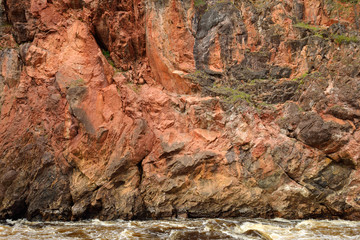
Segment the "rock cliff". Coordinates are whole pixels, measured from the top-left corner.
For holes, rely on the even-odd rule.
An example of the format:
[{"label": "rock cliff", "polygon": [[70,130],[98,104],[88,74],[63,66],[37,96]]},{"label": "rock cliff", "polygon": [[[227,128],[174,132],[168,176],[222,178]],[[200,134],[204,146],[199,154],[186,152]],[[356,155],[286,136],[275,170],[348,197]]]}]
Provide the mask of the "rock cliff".
[{"label": "rock cliff", "polygon": [[0,219],[19,218],[50,220],[74,220],[87,218],[114,219],[131,219],[189,217],[234,217],[333,218],[360,219],[360,43],[359,22],[360,6],[357,1],[333,0],[235,0],[231,1],[199,0],[1,0],[0,24]]}]

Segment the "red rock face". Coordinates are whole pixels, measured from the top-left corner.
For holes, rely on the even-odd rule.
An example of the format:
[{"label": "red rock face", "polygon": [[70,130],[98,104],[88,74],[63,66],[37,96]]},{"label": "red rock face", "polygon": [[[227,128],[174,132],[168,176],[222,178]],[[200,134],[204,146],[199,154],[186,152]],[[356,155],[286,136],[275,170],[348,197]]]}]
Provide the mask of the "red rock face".
[{"label": "red rock face", "polygon": [[195,71],[195,64],[193,55],[194,43],[194,38],[192,34],[192,24],[190,20],[194,14],[194,7],[189,3],[183,3],[175,0],[169,1],[167,5],[163,5],[155,1],[150,1],[147,6],[146,27],[146,34],[147,54],[154,76],[155,80],[171,92],[186,93],[190,92],[192,88],[190,82],[186,81],[185,75]]},{"label": "red rock face", "polygon": [[0,59],[0,219],[13,218],[77,220],[85,218],[124,219],[182,217],[245,217],[324,218],[340,217],[350,219],[360,219],[359,165],[360,161],[359,101],[360,59],[356,13],[359,7],[334,1],[334,5],[320,1],[268,1],[261,3],[246,1],[139,1],[54,0],[8,1],[3,2],[6,18],[1,18]]}]

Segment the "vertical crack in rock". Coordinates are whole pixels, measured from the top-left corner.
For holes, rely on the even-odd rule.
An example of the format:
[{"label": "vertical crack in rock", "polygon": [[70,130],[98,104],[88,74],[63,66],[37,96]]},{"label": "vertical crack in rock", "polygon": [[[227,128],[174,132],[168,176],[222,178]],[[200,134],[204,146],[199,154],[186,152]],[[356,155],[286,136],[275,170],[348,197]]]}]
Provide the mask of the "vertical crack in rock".
[{"label": "vertical crack in rock", "polygon": [[143,169],[142,164],[144,160],[143,158],[137,165],[137,166],[139,173],[139,187],[140,189],[143,179]]},{"label": "vertical crack in rock", "polygon": [[305,185],[291,177],[283,168],[282,166],[277,163],[276,164],[289,179],[299,185],[305,188],[310,192],[311,192],[311,189],[310,189]]}]

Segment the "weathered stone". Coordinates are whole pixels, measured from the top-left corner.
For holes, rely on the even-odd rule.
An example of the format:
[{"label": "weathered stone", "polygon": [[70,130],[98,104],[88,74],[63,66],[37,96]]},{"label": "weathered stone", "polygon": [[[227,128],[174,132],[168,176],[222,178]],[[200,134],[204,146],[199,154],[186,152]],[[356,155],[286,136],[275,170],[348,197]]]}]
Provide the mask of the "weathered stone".
[{"label": "weathered stone", "polygon": [[269,66],[267,64],[269,60],[269,55],[268,53],[260,52],[256,52],[252,53],[248,53],[244,55],[245,59],[239,64],[233,65],[230,70],[231,74],[235,79],[239,81],[243,80],[244,81],[248,81],[256,79],[266,79],[269,77],[270,69],[269,71]]},{"label": "weathered stone", "polygon": [[329,30],[332,34],[336,34],[341,35],[345,33],[346,33],[346,26],[340,23],[336,23],[332,24],[329,28]]},{"label": "weathered stone", "polygon": [[[21,218],[48,220],[169,218],[174,217],[240,217],[325,218],[339,217],[358,220],[360,215],[359,195],[360,139],[359,131],[360,57],[359,43],[353,38],[355,23],[352,14],[332,16],[329,5],[319,0],[287,1],[209,1],[198,2],[189,0],[145,1],[141,0],[121,1],[56,1],[21,1],[7,0],[4,6],[9,24],[0,26],[0,86],[1,90],[0,139],[0,219]],[[346,29],[339,25],[328,28],[335,22],[347,22]]]},{"label": "weathered stone", "polygon": [[35,33],[35,29],[31,26],[30,26],[25,23],[19,22],[15,22],[14,24],[13,22],[14,33],[14,37],[17,43],[23,43],[28,42],[33,40]]},{"label": "weathered stone", "polygon": [[[317,190],[315,194],[319,194],[319,195],[323,192],[327,190],[330,190],[331,192],[340,190],[348,183],[348,179],[347,176],[351,174],[352,170],[352,169],[347,166],[343,166],[336,163],[331,163],[318,173],[318,175],[310,179],[304,181],[314,186]],[[323,199],[325,196],[327,195],[323,195]]]},{"label": "weathered stone", "polygon": [[97,142],[99,143],[103,143],[106,139],[108,135],[109,130],[104,128],[101,128],[97,133]]},{"label": "weathered stone", "polygon": [[285,103],[286,101],[293,100],[298,100],[298,95],[296,94],[299,87],[299,83],[292,81],[285,81],[281,83],[272,87],[271,91],[267,95],[263,96],[262,97],[263,100],[268,103],[274,104],[281,103]]},{"label": "weathered stone", "polygon": [[275,79],[282,78],[289,78],[291,74],[292,70],[289,68],[285,68],[287,67],[283,68],[278,66],[273,66],[275,67],[271,67],[270,70],[269,74],[271,78],[277,78]]},{"label": "weathered stone", "polygon": [[354,110],[345,106],[335,105],[334,105],[327,111],[328,113],[336,117],[337,118],[345,120],[352,120],[355,118],[360,118],[360,112]]},{"label": "weathered stone", "polygon": [[8,49],[1,51],[0,58],[0,74],[2,78],[2,82],[7,85],[11,88],[15,87],[18,83],[20,79],[21,69],[22,71],[22,65],[18,51],[14,49]]},{"label": "weathered stone", "polygon": [[86,95],[88,90],[87,87],[83,86],[75,86],[70,88],[69,88],[67,92],[67,99],[69,102],[70,106],[74,107],[78,105],[85,96]]},{"label": "weathered stone", "polygon": [[[90,181],[84,174],[78,171],[74,171],[71,177],[70,182],[70,191],[72,199],[76,202],[81,199],[87,194],[90,193],[97,188],[95,184]],[[79,217],[79,214],[74,215]],[[81,210],[77,210],[75,211],[79,211]],[[77,209],[77,207],[74,208]]]},{"label": "weathered stone", "polygon": [[297,135],[300,140],[309,145],[315,147],[321,147],[328,143],[331,139],[332,135],[331,131],[330,126],[321,119],[320,116],[313,114],[307,114],[302,120],[299,124],[297,129],[298,133]]},{"label": "weathered stone", "polygon": [[49,168],[48,168],[36,177],[29,191],[29,194],[26,201],[28,205],[28,218],[35,219],[60,220],[69,218],[70,212],[71,214],[70,207],[71,198],[69,190],[69,184],[65,177],[60,175],[59,174],[54,166]]},{"label": "weathered stone", "polygon": [[241,80],[246,81],[248,81],[256,79],[266,79],[268,76],[269,70],[267,69],[262,69],[256,70],[248,69],[245,65],[245,67],[241,65],[234,65],[232,69],[232,74],[236,80],[241,81]]},{"label": "weathered stone", "polygon": [[170,145],[169,146],[166,142],[162,142],[162,147],[164,154],[163,152],[163,156],[166,155],[168,155],[172,153],[177,153],[183,149],[185,145],[185,143],[183,142],[177,142]]},{"label": "weathered stone", "polygon": [[305,9],[304,3],[300,1],[300,2],[296,0],[295,2],[294,0],[293,7],[293,12],[294,16],[296,19],[301,21],[304,17],[304,13]]},{"label": "weathered stone", "polygon": [[[233,4],[225,2],[217,4],[206,11],[204,15],[202,15],[198,23],[194,48],[194,56],[196,63],[196,67],[201,70],[208,69],[212,67],[211,65],[217,64],[226,67],[233,63],[236,59],[238,53],[234,52],[233,46],[241,45],[241,44],[246,43],[248,37],[246,29],[242,19],[242,14]],[[212,59],[212,48],[214,48],[216,44],[220,44],[220,59],[219,57]]]},{"label": "weathered stone", "polygon": [[1,181],[0,181],[3,186],[6,187],[10,186],[13,181],[16,177],[17,176],[17,172],[15,170],[11,170],[7,172],[2,176]]}]

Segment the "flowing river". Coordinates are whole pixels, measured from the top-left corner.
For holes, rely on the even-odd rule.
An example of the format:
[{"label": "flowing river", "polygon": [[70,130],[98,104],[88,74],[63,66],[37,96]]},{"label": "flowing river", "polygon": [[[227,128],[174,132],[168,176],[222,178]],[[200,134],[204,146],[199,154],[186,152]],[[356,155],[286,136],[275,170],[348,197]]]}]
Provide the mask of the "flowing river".
[{"label": "flowing river", "polygon": [[13,240],[27,240],[34,239],[38,240],[45,239],[43,240],[87,239],[109,240],[120,239],[170,239],[175,240],[194,239],[242,239],[247,240],[254,239],[278,239],[301,240],[309,239],[313,240],[322,239],[326,240],[355,239],[360,239],[360,222],[337,220],[328,221],[326,220],[296,220],[292,221],[281,219],[266,220],[264,219],[240,219],[200,219],[145,221],[101,221],[97,220],[74,222],[31,222],[24,220],[13,221],[9,220],[0,223],[0,239]]}]

